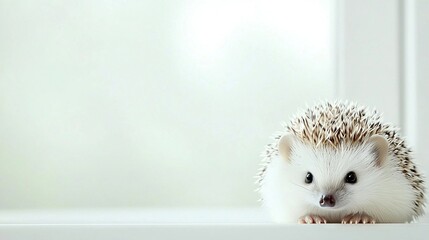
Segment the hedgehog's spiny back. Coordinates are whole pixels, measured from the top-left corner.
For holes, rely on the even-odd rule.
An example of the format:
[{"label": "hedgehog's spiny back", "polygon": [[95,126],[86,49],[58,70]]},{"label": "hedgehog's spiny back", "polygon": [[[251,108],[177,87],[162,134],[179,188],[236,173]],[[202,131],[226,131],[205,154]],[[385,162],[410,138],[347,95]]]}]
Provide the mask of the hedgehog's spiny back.
[{"label": "hedgehog's spiny back", "polygon": [[370,111],[366,108],[357,106],[356,104],[338,103],[333,103],[325,102],[308,109],[303,113],[293,119],[286,127],[287,131],[292,133],[301,141],[315,146],[338,147],[341,143],[350,144],[361,143],[370,137],[375,134],[384,134],[385,131],[391,131],[396,132],[389,125],[380,123],[380,115],[375,111]]}]

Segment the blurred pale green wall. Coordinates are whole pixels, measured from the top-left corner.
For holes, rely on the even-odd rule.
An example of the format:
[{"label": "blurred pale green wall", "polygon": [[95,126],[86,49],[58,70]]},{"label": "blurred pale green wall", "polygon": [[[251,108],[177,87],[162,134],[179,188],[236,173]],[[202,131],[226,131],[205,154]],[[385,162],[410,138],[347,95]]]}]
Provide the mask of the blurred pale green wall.
[{"label": "blurred pale green wall", "polygon": [[256,172],[264,145],[270,142],[270,137],[297,109],[320,99],[334,97],[334,19],[332,1],[261,1],[180,1],[106,1],[0,0],[0,208],[151,207],[245,207],[258,205],[253,176]]}]

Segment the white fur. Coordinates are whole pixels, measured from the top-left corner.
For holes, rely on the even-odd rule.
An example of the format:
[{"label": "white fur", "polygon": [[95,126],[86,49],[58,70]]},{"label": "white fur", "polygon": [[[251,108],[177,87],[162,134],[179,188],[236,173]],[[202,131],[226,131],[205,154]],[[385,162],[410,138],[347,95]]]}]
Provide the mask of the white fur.
[{"label": "white fur", "polygon": [[[278,223],[296,223],[299,217],[306,215],[318,215],[324,217],[330,222],[340,222],[345,215],[357,213],[365,213],[372,217],[378,222],[388,223],[401,222],[409,222],[414,219],[413,202],[416,198],[410,185],[401,172],[393,155],[389,155],[384,165],[378,167],[375,163],[375,157],[371,150],[372,146],[367,143],[357,147],[342,146],[337,150],[311,147],[297,141],[293,146],[289,162],[279,157],[274,157],[268,166],[261,188],[263,203],[270,213],[274,221]],[[334,208],[323,208],[319,206],[319,200],[322,194],[326,194],[330,192],[335,192],[336,204]],[[344,178],[349,171],[354,171],[357,175],[357,183],[353,184],[345,183]],[[305,184],[305,177],[307,172],[311,172],[315,178],[311,184]]]}]

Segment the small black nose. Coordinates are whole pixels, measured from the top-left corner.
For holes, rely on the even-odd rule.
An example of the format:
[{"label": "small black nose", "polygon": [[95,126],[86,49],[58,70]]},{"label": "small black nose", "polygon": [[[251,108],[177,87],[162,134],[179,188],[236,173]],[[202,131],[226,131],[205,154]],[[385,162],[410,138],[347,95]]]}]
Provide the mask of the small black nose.
[{"label": "small black nose", "polygon": [[321,207],[334,207],[335,205],[335,199],[333,195],[322,195],[322,196],[319,202]]}]

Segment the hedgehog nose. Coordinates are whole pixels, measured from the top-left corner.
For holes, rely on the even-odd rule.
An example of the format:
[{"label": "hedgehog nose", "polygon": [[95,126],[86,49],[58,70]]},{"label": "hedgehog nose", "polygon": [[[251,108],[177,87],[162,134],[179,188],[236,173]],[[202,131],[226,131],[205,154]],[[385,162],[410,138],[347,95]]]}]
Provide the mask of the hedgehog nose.
[{"label": "hedgehog nose", "polygon": [[335,205],[335,199],[333,195],[322,195],[321,199],[320,199],[319,203],[321,207],[334,207]]}]

